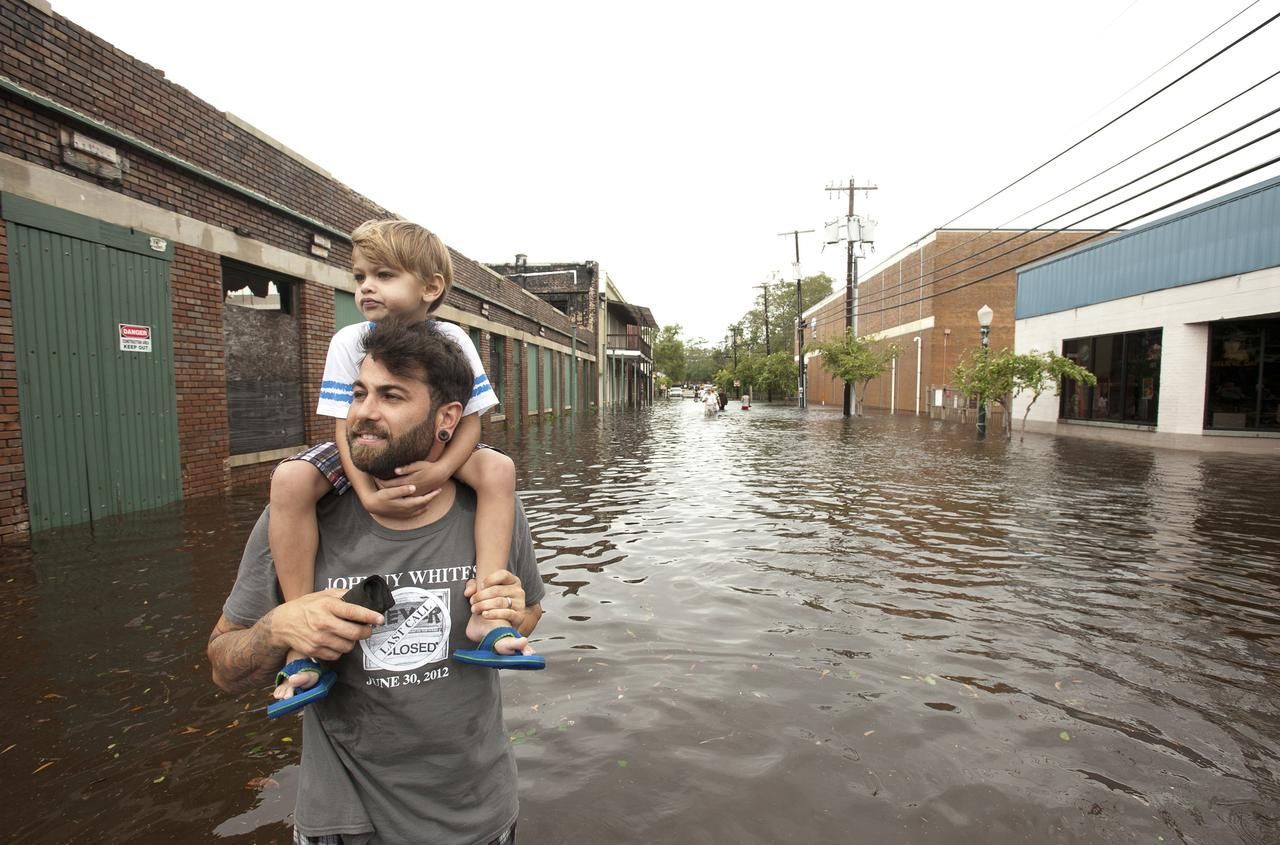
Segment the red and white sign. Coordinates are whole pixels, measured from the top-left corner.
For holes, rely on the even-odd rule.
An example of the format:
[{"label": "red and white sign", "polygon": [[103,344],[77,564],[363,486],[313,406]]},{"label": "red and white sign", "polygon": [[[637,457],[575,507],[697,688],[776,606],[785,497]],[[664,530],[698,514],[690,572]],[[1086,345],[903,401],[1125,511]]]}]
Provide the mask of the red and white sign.
[{"label": "red and white sign", "polygon": [[151,327],[142,325],[118,324],[119,329],[120,351],[139,352],[151,353]]}]

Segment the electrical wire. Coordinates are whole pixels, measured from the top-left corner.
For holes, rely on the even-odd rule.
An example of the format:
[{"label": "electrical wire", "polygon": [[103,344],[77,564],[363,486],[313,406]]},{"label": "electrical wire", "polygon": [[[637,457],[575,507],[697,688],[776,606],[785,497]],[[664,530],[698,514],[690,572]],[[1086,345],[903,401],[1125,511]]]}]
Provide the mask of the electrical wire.
[{"label": "electrical wire", "polygon": [[[931,271],[931,285],[992,262],[1033,245],[1043,237],[990,257],[940,277],[936,275],[939,271],[948,269],[999,247],[1017,240],[1030,233],[1042,230],[1044,226],[1102,200],[1251,127],[1280,112],[1280,106],[1260,116],[1118,186],[1102,194],[1050,218],[1031,228],[1020,231],[986,248]],[[1167,181],[1138,193],[1120,203],[1084,216],[1065,227],[1054,230],[1051,234],[1057,234],[1143,195],[1174,180],[1178,179],[1275,134],[1273,131],[1229,152],[1210,160]],[[882,288],[868,304],[882,302],[893,296],[899,296],[907,285],[923,281],[924,275],[918,275],[913,278]]]},{"label": "electrical wire", "polygon": [[[1018,184],[1100,133],[1280,18],[1276,13],[1123,112],[1025,174],[943,224],[939,229],[946,227]],[[1280,71],[1276,71],[1172,131],[1081,182],[1013,218],[1011,222],[1032,213],[1113,170],[1274,78]],[[944,255],[997,230],[992,229],[933,256],[934,266],[929,286],[936,288],[937,283],[984,265],[1063,231],[1066,227],[1045,234],[1029,243],[938,278],[937,272],[968,261],[1036,230],[1027,229],[976,253],[965,256],[939,269],[936,265],[938,255]],[[1276,109],[1120,186],[1045,221],[1050,222],[1096,202],[1192,155],[1276,113]],[[1222,159],[1275,134],[1269,133],[1106,208],[1082,218],[1073,225],[1111,210]],[[1112,233],[1122,227],[1253,172],[1274,162],[1269,162],[1239,173],[1223,181],[1078,241],[1074,246]],[[1146,82],[1256,5],[1260,0],[1253,1],[1111,102],[1115,102]],[[948,289],[873,310],[858,309],[860,315],[877,314],[918,303],[988,280],[1008,271],[1007,267],[999,271]],[[882,290],[876,302],[884,302],[897,289],[899,297],[907,285],[922,281],[922,274]],[[843,314],[817,323],[823,325],[844,321]]]},{"label": "electrical wire", "polygon": [[[1234,174],[1226,178],[1131,218],[1109,229],[1098,232],[1077,242],[1073,247],[1104,237],[1128,225],[1161,212],[1258,171],[1280,162],[1280,155]],[[887,307],[858,313],[863,316],[890,311],[905,305],[913,304],[947,294],[999,276],[1005,270],[989,274],[980,278],[960,284],[942,291],[938,291],[907,302]]]},{"label": "electrical wire", "polygon": [[[1166,186],[1196,171],[1220,161],[1270,137],[1280,134],[1280,127],[1237,147],[1116,203],[1089,216],[1094,216],[1114,209],[1150,192]],[[961,289],[982,281],[990,280],[1010,271],[1014,267],[1006,266],[979,278],[950,288],[878,308],[864,309],[860,300],[857,315],[864,316],[892,311]],[[1146,212],[1117,225],[1097,232],[1070,245],[1069,249],[1116,232],[1122,227],[1169,207],[1165,205],[1153,211]],[[1069,230],[1081,221],[1077,221],[1062,228],[1050,231],[1031,241],[983,262],[987,263],[1031,246],[1045,239]],[[843,314],[817,321],[818,327],[843,322]],[[974,268],[967,268],[929,283],[932,288],[938,282],[955,277]],[[886,302],[888,296],[872,300],[872,304]],[[1271,113],[1280,112],[1280,107]],[[1253,172],[1254,168],[1246,172]]]},{"label": "electrical wire", "polygon": [[1100,133],[1153,99],[1258,32],[1280,18],[1280,11],[1231,42],[1140,101],[1030,171],[954,217],[938,228],[945,228],[1031,176]]},{"label": "electrical wire", "polygon": [[[1004,244],[1057,218],[1052,218],[1034,227],[1023,229],[1008,239],[976,253],[972,253],[941,267],[935,266],[939,258],[973,243],[991,233],[1004,230],[1006,225],[1031,214],[1097,179],[1154,147],[1280,75],[1279,69],[1203,113],[1126,157],[1030,209],[1017,215],[1001,224],[936,253],[931,257],[935,265],[931,272],[936,273]],[[922,276],[918,275],[898,284],[902,286],[918,282]],[[1063,216],[1077,209],[1072,209],[1057,216]]]},{"label": "electrical wire", "polygon": [[[1210,38],[1237,18],[1257,5],[1262,0],[1254,0],[1246,6],[1238,11],[1225,21],[1138,82],[1114,98],[1095,112],[1094,114],[1100,113],[1121,100],[1140,87],[1205,41]],[[1123,11],[1115,20],[1123,16]]]}]

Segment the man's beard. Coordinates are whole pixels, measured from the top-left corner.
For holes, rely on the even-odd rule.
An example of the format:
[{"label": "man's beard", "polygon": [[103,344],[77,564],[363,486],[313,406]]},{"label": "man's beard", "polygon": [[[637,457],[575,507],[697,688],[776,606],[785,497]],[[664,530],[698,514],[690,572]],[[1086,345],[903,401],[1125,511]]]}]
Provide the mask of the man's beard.
[{"label": "man's beard", "polygon": [[[400,436],[391,439],[386,429],[371,423],[356,423],[347,432],[351,458],[357,469],[384,481],[398,478],[394,469],[426,459],[435,441],[434,413],[427,420]],[[364,432],[387,438],[379,446],[368,446],[358,443],[358,436]]]}]

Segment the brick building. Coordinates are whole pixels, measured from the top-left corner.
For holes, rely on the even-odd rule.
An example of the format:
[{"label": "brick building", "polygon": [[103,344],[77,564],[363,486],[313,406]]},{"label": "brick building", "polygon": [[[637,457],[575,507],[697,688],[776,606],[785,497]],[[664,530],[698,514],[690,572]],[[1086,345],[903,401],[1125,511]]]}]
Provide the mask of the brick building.
[{"label": "brick building", "polygon": [[[1014,303],[1017,280],[1015,268],[1067,247],[1095,233],[1086,231],[1038,232],[939,229],[894,254],[859,279],[855,326],[856,333],[898,346],[897,362],[885,376],[872,380],[866,388],[864,408],[892,412],[920,413],[943,418],[960,418],[968,415],[967,398],[954,394],[948,386],[949,375],[962,355],[980,348],[980,330],[975,313],[986,303],[995,314],[989,335],[992,350],[1014,347]],[[840,284],[832,295],[805,312],[806,341],[836,339],[845,332],[845,286]],[[807,403],[810,408],[842,408],[844,382],[826,373],[819,355],[807,357]],[[1000,423],[998,414],[990,421],[993,427]]]},{"label": "brick building", "polygon": [[654,387],[652,345],[658,325],[649,309],[629,303],[596,261],[529,264],[526,255],[517,253],[514,264],[487,264],[487,266],[567,314],[577,326],[595,335],[597,360],[605,363],[597,369],[598,379],[593,388],[600,407],[639,407],[652,403]]},{"label": "brick building", "polygon": [[[348,233],[362,221],[393,214],[339,182],[318,166],[246,124],[166,80],[163,72],[132,58],[53,11],[44,0],[0,0],[0,412],[0,540],[192,497],[219,494],[236,484],[262,482],[280,456],[333,435],[333,421],[313,415],[327,344],[335,328],[361,319],[353,304]],[[480,264],[454,251],[455,286],[438,315],[469,330],[503,404],[485,419],[485,427],[508,425],[593,401],[576,388],[596,380],[595,332]]]}]

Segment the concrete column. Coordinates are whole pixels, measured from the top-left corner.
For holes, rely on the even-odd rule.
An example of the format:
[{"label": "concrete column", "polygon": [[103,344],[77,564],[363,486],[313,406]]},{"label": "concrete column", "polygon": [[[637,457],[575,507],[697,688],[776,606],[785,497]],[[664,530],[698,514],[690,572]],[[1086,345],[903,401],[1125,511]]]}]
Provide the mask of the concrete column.
[{"label": "concrete column", "polygon": [[1164,326],[1162,332],[1159,405],[1156,431],[1163,433],[1186,434],[1201,434],[1204,428],[1206,370],[1210,327],[1206,324],[1186,324],[1172,323]]}]

